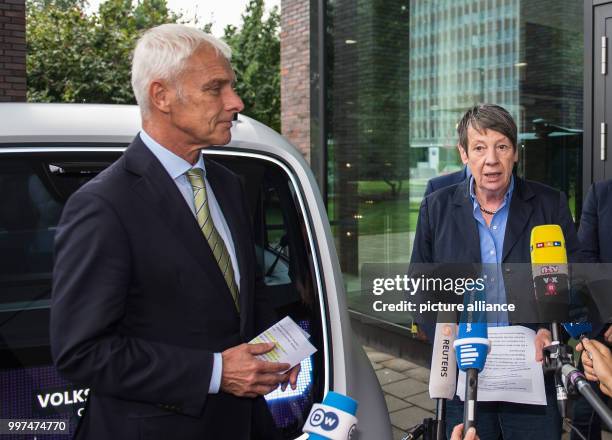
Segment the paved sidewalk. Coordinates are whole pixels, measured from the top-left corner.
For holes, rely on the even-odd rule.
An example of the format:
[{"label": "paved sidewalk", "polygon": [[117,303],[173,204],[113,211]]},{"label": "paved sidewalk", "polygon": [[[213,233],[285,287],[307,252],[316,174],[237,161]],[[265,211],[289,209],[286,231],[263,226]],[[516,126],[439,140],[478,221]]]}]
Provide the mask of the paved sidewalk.
[{"label": "paved sidewalk", "polygon": [[429,370],[411,362],[377,351],[364,345],[366,353],[370,360],[385,394],[385,398],[393,427],[393,440],[400,440],[405,434],[407,430],[417,424],[422,422],[424,418],[433,417],[435,408],[435,402],[429,398],[428,390]]},{"label": "paved sidewalk", "polygon": [[[429,370],[413,363],[373,349],[364,345],[366,353],[372,364],[383,390],[393,428],[393,440],[400,440],[410,428],[422,422],[424,418],[433,417],[435,409],[435,402],[429,398],[428,388]],[[612,434],[602,430],[602,440],[612,440]],[[563,440],[569,439],[569,435],[564,434]]]}]

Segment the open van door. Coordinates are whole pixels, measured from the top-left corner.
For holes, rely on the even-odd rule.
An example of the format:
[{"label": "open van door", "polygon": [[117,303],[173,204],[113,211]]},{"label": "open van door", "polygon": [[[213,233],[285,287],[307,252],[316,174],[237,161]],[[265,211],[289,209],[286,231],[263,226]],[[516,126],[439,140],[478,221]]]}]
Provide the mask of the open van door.
[{"label": "open van door", "polygon": [[[72,432],[84,410],[89,390],[83,386],[66,382],[54,370],[49,347],[49,313],[53,259],[53,237],[65,202],[72,193],[119,157],[124,146],[92,148],[74,146],[69,149],[56,147],[24,149],[18,152],[3,154],[0,163],[0,194],[3,198],[0,214],[0,387],[0,419],[62,419],[67,421]],[[296,390],[274,391],[265,397],[275,420],[287,440],[297,438],[313,403],[321,400],[328,388],[329,362],[321,284],[314,258],[315,248],[299,187],[286,166],[276,159],[252,153],[224,153],[217,150],[205,155],[237,173],[244,183],[255,240],[258,272],[264,292],[270,299],[280,318],[288,315],[308,333],[311,341],[318,351],[303,362]]]}]

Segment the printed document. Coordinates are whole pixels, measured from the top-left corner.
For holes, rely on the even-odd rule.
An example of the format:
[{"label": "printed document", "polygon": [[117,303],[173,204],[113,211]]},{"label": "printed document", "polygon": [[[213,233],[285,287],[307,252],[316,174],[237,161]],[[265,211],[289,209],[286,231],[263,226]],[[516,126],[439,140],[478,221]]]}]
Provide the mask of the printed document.
[{"label": "printed document", "polygon": [[[535,361],[535,331],[522,326],[508,326],[506,327],[488,327],[488,336],[491,343],[491,349],[486,359],[485,369],[478,375],[478,388],[477,395],[478,401],[499,401],[538,405],[546,405],[546,398],[543,372],[541,363]],[[456,394],[464,401],[465,395],[465,373],[460,371]]]},{"label": "printed document", "polygon": [[258,343],[275,342],[275,348],[271,351],[265,354],[255,356],[260,359],[271,362],[286,363],[290,364],[291,368],[298,364],[303,360],[317,351],[315,347],[309,342],[310,335],[299,326],[288,316],[287,316],[253,339],[248,343]]}]

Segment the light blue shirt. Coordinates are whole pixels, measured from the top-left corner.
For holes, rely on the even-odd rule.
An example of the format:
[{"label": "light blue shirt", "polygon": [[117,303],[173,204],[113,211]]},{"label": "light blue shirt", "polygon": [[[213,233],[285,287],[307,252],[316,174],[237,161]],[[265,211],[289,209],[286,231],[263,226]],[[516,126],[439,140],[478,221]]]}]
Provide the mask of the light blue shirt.
[{"label": "light blue shirt", "polygon": [[[191,164],[161,145],[142,130],[139,135],[143,142],[156,157],[173,180],[193,214],[196,222],[197,220],[192,186],[185,173],[193,168],[200,168],[203,172],[211,218],[216,228],[224,242],[228,250],[234,270],[236,284],[240,287],[240,274],[233,242],[229,228],[209,182],[206,177],[206,170],[203,156],[200,154],[195,165]],[[209,388],[209,393],[218,393],[221,385],[222,369],[222,358],[221,353],[214,353],[214,363]]]},{"label": "light blue shirt", "polygon": [[[505,232],[514,185],[514,176],[511,176],[510,184],[501,205],[493,216],[489,226],[486,224],[474,191],[474,178],[470,176],[470,194],[473,204],[473,215],[478,224],[481,258],[483,265],[483,272],[486,279],[486,302],[493,304],[505,304],[507,300],[501,268]],[[509,324],[508,312],[487,312],[487,320],[490,326],[504,326]]]}]

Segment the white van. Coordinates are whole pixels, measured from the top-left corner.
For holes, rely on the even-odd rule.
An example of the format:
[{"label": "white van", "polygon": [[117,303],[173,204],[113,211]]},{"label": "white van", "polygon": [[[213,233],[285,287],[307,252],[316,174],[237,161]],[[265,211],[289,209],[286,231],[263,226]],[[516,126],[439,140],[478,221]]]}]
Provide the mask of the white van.
[{"label": "white van", "polygon": [[[0,107],[0,276],[0,419],[69,419],[72,431],[84,407],[88,390],[63,380],[55,371],[50,356],[48,332],[54,233],[65,201],[75,190],[118,158],[140,129],[140,114],[137,106],[70,104],[40,104],[2,103]],[[214,158],[243,178],[247,189],[260,269],[265,280],[265,288],[280,316],[289,315],[307,331],[318,351],[303,362],[297,390],[288,393],[272,392],[266,399],[277,424],[287,439],[306,438],[300,431],[313,403],[320,402],[327,391],[332,390],[351,396],[359,402],[357,439],[392,439],[390,422],[381,389],[367,358],[351,332],[342,277],[325,208],[309,166],[289,142],[271,129],[240,114],[232,129],[232,142],[227,146],[206,148],[203,154]]]}]

